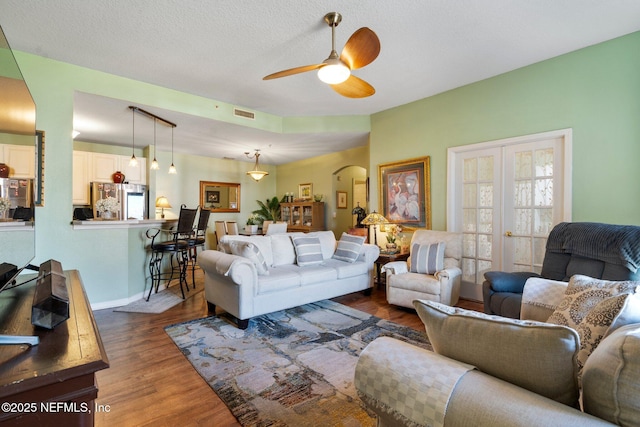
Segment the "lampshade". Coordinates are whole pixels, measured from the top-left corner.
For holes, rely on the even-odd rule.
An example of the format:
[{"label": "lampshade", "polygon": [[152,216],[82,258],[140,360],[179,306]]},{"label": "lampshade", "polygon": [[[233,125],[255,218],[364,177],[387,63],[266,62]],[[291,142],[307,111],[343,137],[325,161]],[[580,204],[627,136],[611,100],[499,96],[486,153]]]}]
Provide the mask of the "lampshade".
[{"label": "lampshade", "polygon": [[165,218],[164,211],[165,208],[170,208],[172,207],[169,203],[167,198],[164,196],[159,196],[156,200],[156,208],[161,208],[161,218],[163,219]]},{"label": "lampshade", "polygon": [[363,219],[361,223],[364,225],[376,225],[385,224],[389,222],[384,216],[380,214],[375,211],[374,211],[368,215]]},{"label": "lampshade", "polygon": [[165,196],[159,196],[156,200],[156,207],[159,208],[172,208],[172,207]]},{"label": "lampshade", "polygon": [[328,65],[325,65],[318,70],[318,78],[325,83],[330,84],[338,84],[343,82],[347,80],[350,76],[350,71],[348,67],[338,58],[329,58],[323,62]]},{"label": "lampshade", "polygon": [[245,155],[249,158],[255,157],[255,162],[254,169],[245,173],[253,178],[257,182],[270,173],[265,171],[259,170],[259,155],[260,157],[259,149],[256,149],[254,155],[249,155],[249,152],[245,152]]}]

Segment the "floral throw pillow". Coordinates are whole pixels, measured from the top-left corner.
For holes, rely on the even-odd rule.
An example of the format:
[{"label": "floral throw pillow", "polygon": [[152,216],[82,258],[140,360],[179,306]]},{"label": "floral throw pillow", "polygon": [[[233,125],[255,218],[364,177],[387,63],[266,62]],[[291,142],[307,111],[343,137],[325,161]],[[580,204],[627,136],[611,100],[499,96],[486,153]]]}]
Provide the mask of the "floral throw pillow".
[{"label": "floral throw pillow", "polygon": [[623,326],[618,319],[630,317],[625,311],[636,309],[635,298],[629,299],[630,295],[635,293],[640,283],[633,281],[615,281],[601,280],[581,275],[573,275],[570,280],[565,292],[565,296],[547,322],[570,327],[576,330],[580,337],[580,349],[577,356],[578,372],[580,373],[587,359],[600,342],[610,331],[611,325],[615,323],[616,327]]}]

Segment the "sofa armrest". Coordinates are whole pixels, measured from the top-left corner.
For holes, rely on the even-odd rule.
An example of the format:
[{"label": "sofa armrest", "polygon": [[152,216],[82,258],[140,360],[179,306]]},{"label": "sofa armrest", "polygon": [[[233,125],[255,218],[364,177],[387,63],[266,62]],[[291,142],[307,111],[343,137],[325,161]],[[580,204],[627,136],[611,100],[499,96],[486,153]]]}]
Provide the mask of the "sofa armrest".
[{"label": "sofa armrest", "polygon": [[503,292],[522,293],[525,284],[528,278],[533,277],[542,277],[536,273],[530,272],[512,272],[490,271],[483,274],[488,285],[493,292]]},{"label": "sofa armrest", "polygon": [[[375,340],[362,351],[356,366],[354,383],[360,397],[368,408],[378,415],[380,426],[421,425],[460,426],[467,425],[492,427],[496,425],[529,426],[568,425],[593,426],[613,426],[607,422],[580,411],[474,369],[472,366],[392,338],[384,337]],[[432,420],[429,416],[436,416],[439,420]]]},{"label": "sofa armrest", "polygon": [[361,254],[364,258],[364,260],[369,266],[370,264],[370,269],[373,269],[373,265],[379,256],[380,252],[380,248],[376,245],[364,243],[362,247]]},{"label": "sofa armrest", "polygon": [[243,257],[214,250],[204,250],[198,256],[198,263],[205,273],[213,276],[217,275],[230,277],[233,282],[237,284],[250,283],[255,283],[257,280],[257,271],[255,265],[249,260]]},{"label": "sofa armrest", "polygon": [[452,281],[459,277],[463,274],[461,269],[457,267],[451,267],[436,272],[434,277],[440,281]]},{"label": "sofa armrest", "polygon": [[395,274],[403,274],[408,272],[408,264],[404,261],[394,261],[385,264],[382,268],[382,271],[388,275]]}]

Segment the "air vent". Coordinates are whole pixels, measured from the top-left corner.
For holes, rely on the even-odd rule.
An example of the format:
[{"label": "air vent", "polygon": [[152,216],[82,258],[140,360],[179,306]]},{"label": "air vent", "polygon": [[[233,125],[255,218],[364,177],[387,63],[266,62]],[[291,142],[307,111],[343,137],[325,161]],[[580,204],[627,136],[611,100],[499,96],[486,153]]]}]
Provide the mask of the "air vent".
[{"label": "air vent", "polygon": [[236,108],[234,108],[233,112],[234,116],[240,117],[253,120],[255,119],[255,113],[250,111],[243,110]]}]

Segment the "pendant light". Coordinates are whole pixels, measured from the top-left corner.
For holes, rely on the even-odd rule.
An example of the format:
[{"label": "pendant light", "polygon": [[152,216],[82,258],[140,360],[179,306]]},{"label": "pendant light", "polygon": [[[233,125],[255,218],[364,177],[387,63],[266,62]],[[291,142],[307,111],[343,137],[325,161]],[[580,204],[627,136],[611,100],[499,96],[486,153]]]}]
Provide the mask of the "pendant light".
[{"label": "pendant light", "polygon": [[137,167],[138,166],[138,162],[135,155],[135,111],[136,110],[132,109],[132,156],[129,162],[129,166],[133,167]]},{"label": "pendant light", "polygon": [[172,152],[171,150],[172,155],[171,159],[172,159],[171,165],[170,165],[168,174],[177,174],[177,171],[174,165],[174,133],[173,129],[174,129],[172,126],[172,135],[171,140],[172,144],[171,146]]},{"label": "pendant light", "polygon": [[158,119],[154,118],[154,157],[150,167],[151,170],[158,170],[159,168],[159,164],[156,158],[156,144],[157,146],[156,139],[156,124],[157,120]]},{"label": "pendant light", "polygon": [[251,176],[257,183],[269,173],[265,171],[259,170],[259,162],[260,150],[255,148],[255,153],[252,155],[248,152],[243,153],[249,158],[255,158],[255,162],[254,169],[247,172],[247,175]]}]

